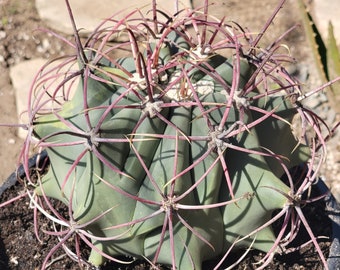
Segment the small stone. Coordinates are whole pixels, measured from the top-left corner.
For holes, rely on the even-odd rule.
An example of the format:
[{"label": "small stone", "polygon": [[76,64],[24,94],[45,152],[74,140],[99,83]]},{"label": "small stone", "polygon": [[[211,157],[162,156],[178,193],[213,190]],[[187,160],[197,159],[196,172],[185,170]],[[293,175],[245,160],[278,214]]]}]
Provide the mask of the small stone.
[{"label": "small stone", "polygon": [[7,36],[5,31],[0,31],[0,40],[4,39],[5,37],[6,39],[6,35]]},{"label": "small stone", "polygon": [[42,46],[45,50],[49,48],[47,47],[50,47],[50,43],[48,39],[44,38],[42,42]]}]

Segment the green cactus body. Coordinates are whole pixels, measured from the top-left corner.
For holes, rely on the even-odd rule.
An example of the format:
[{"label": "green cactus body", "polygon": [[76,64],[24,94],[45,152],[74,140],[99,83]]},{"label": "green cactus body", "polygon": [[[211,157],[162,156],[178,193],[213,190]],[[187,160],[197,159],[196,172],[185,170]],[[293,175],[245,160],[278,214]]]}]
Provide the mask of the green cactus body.
[{"label": "green cactus body", "polygon": [[[220,124],[228,109],[229,113],[221,131],[226,131],[237,122],[243,122],[243,126],[250,125],[264,115],[244,107],[242,113],[237,104],[227,107],[230,97],[224,93],[233,83],[233,58],[228,59],[216,54],[209,57],[198,65],[190,56],[188,43],[174,32],[169,32],[164,47],[151,44],[149,54],[158,53],[161,66],[181,58],[181,65],[164,68],[169,78],[166,82],[153,82],[152,102],[148,89],[132,88],[127,89],[109,76],[110,72],[128,84],[130,78],[120,71],[118,67],[104,59],[88,79],[80,78],[79,86],[73,99],[65,103],[57,116],[53,114],[36,119],[34,129],[36,136],[46,142],[55,143],[61,142],[70,144],[46,148],[52,165],[35,192],[39,195],[44,194],[62,201],[67,205],[72,201],[73,217],[77,224],[89,224],[85,229],[96,237],[118,237],[114,240],[91,240],[97,248],[110,256],[125,255],[147,259],[166,264],[176,264],[177,269],[201,269],[202,262],[220,256],[239,238],[247,235],[269,220],[273,211],[284,207],[288,199],[280,193],[289,193],[289,188],[278,178],[284,173],[281,164],[274,158],[232,149],[232,145],[245,149],[261,152],[263,147],[288,158],[285,163],[288,168],[308,159],[309,154],[305,146],[298,146],[287,123],[291,122],[295,109],[282,97],[268,97],[258,100],[249,99],[250,105],[269,111],[273,110],[287,122],[269,117],[260,123],[227,139],[219,138],[216,142],[211,135]],[[201,82],[210,82],[211,89],[203,94],[198,92],[190,100],[192,105],[182,104],[185,100],[173,100],[167,94],[167,83],[177,76],[181,76],[182,71],[187,69],[187,78],[191,81],[184,86],[197,85]],[[240,246],[248,246],[255,240],[252,247],[265,251],[270,250],[275,238],[270,226],[236,244]],[[242,58],[240,62],[240,78],[237,91],[243,89],[254,72],[252,65]],[[135,58],[117,59],[120,66],[131,73],[136,73]],[[101,254],[93,249],[89,261],[95,265],[101,265],[105,260]],[[226,176],[221,160],[225,162],[232,183],[233,197],[228,187]],[[204,208],[206,206],[228,201],[233,198],[244,198],[228,205]],[[179,201],[175,200],[189,190],[197,181],[201,182]],[[203,207],[194,209],[175,208],[179,205]],[[151,107],[152,112],[144,110],[146,105],[154,106],[157,101],[160,107]],[[94,129],[99,121],[103,121],[98,129]],[[104,216],[94,219],[106,211]],[[189,166],[193,167],[183,173]],[[242,124],[234,129],[242,128]]]}]

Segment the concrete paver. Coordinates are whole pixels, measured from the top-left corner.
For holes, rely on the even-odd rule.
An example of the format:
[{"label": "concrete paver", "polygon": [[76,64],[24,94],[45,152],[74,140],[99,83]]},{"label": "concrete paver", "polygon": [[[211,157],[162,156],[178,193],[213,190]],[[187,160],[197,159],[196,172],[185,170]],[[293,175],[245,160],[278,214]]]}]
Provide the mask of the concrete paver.
[{"label": "concrete paver", "polygon": [[[150,10],[152,0],[127,0],[123,1],[109,0],[92,1],[94,0],[69,0],[75,19],[77,26],[82,28],[82,33],[85,34],[93,31],[100,21],[111,16],[116,13],[119,13],[114,18],[121,18],[132,10],[138,8],[142,9],[143,12]],[[36,7],[41,18],[53,29],[69,34],[73,33],[69,17],[65,3],[65,1],[57,0],[36,0]],[[157,7],[162,10],[173,13],[175,9],[175,1],[171,0],[157,0]],[[179,0],[179,8],[190,7],[190,0]]]}]

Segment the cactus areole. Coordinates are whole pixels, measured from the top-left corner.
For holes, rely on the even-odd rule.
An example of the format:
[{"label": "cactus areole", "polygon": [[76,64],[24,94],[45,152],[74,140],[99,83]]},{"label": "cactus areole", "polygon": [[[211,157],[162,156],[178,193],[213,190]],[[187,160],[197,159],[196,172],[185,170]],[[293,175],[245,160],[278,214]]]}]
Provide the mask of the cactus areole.
[{"label": "cactus areole", "polygon": [[[46,148],[51,166],[36,187],[36,195],[58,199],[69,207],[75,226],[84,226],[77,233],[85,233],[92,247],[89,262],[94,265],[102,265],[106,259],[123,255],[136,258],[147,258],[150,262],[171,265],[177,269],[201,269],[203,262],[224,255],[231,246],[243,248],[249,247],[265,251],[270,250],[276,238],[270,226],[261,227],[271,218],[273,211],[285,207],[287,200],[285,196],[291,189],[280,180],[285,171],[309,158],[308,148],[297,142],[291,131],[291,121],[296,112],[295,106],[287,96],[288,90],[275,80],[265,85],[284,91],[270,91],[263,86],[266,79],[258,80],[274,68],[266,66],[255,50],[246,47],[247,35],[234,25],[229,27],[222,21],[204,19],[191,10],[186,16],[172,19],[166,22],[150,21],[145,18],[120,21],[95,33],[83,47],[78,46],[77,71],[69,71],[58,88],[41,90],[49,97],[50,109],[46,110],[43,99],[38,100],[42,105],[33,118],[33,133],[41,147]],[[66,102],[60,102],[58,98],[70,82],[79,84],[74,94]],[[117,33],[125,35],[129,41],[116,44],[107,41]],[[122,48],[127,57],[116,58],[111,55]],[[189,27],[198,33],[190,35]]]}]

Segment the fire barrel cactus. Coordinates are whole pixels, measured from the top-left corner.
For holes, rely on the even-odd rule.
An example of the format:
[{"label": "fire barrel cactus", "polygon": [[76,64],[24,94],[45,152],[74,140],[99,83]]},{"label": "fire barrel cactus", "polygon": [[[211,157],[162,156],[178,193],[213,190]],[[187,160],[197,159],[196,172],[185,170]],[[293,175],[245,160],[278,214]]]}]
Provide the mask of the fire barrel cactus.
[{"label": "fire barrel cactus", "polygon": [[[310,159],[310,150],[292,131],[292,119],[301,112],[296,99],[299,92],[297,84],[282,67],[282,54],[276,53],[280,45],[275,43],[265,51],[256,48],[261,35],[253,37],[236,24],[208,17],[206,4],[202,10],[185,10],[175,16],[168,16],[158,11],[154,3],[152,10],[153,18],[149,19],[135,10],[119,21],[113,17],[103,22],[83,45],[75,31],[77,55],[64,58],[61,64],[49,70],[45,68],[35,82],[29,112],[31,118],[30,135],[38,139],[37,146],[47,150],[50,166],[47,173],[35,184],[35,206],[56,224],[54,234],[60,236],[62,246],[71,235],[76,235],[92,248],[88,261],[94,265],[102,265],[107,259],[116,260],[121,255],[137,258],[146,258],[150,263],[171,265],[173,269],[202,269],[202,262],[227,254],[231,248],[254,248],[267,252],[273,249],[276,238],[270,225],[273,211],[287,207],[288,203],[287,195],[295,188],[291,180],[287,185],[280,179],[291,168]],[[51,206],[49,198],[58,199],[69,208],[69,216],[67,220]],[[122,39],[117,44],[111,41],[118,36]],[[76,84],[76,90],[70,90]]]}]

